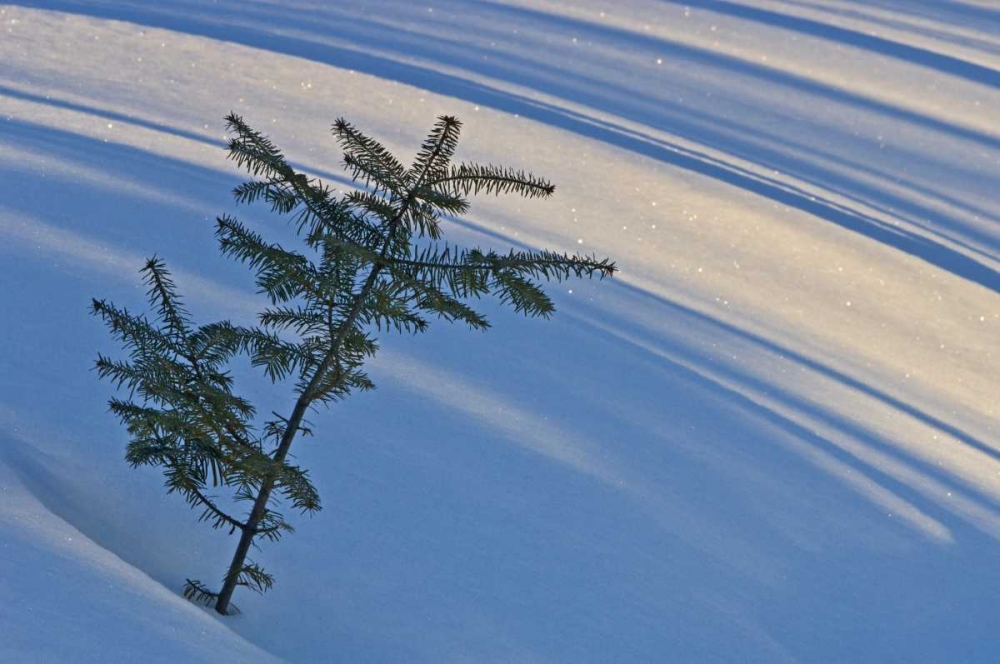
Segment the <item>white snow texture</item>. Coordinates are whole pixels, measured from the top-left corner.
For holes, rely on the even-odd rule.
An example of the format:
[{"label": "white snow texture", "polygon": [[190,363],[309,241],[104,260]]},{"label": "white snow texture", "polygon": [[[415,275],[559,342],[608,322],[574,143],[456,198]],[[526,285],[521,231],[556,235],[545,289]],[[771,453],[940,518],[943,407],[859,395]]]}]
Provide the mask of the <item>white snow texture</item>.
[{"label": "white snow texture", "polygon": [[[392,0],[345,2],[313,0],[22,0],[0,6],[0,662],[998,662],[1000,658],[1000,7],[996,0]],[[269,595],[236,594],[242,615],[224,618],[179,596],[185,577],[218,583],[236,539],[205,527],[177,496],[166,496],[156,469],[130,470],[122,458],[127,435],[105,408],[113,391],[90,370],[96,354],[118,351],[87,306],[97,296],[138,311],[146,304],[137,269],[154,253],[165,259],[197,320],[249,319],[261,304],[247,269],[217,255],[213,218],[231,212],[263,233],[288,237],[288,228],[260,208],[237,208],[228,192],[244,177],[225,156],[223,118],[231,109],[273,138],[295,164],[341,188],[348,186],[329,125],[341,115],[408,160],[440,113],[464,120],[459,158],[527,168],[558,185],[552,199],[476,198],[467,223],[445,222],[446,237],[462,245],[547,248],[611,256],[622,270],[614,280],[551,286],[558,311],[551,321],[526,320],[492,302],[482,303],[495,327],[486,334],[438,323],[420,337],[385,336],[371,372],[379,388],[311,416],[317,434],[292,449],[317,482],[326,509],[311,519],[291,517],[298,532],[253,554],[278,580]],[[288,410],[289,392],[245,384],[269,409]]]}]

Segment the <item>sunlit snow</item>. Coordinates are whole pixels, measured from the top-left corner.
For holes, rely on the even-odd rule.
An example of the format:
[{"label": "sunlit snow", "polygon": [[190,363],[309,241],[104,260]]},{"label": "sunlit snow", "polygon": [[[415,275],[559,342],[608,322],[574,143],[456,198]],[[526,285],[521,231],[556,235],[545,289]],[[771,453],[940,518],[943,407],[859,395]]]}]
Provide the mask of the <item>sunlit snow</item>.
[{"label": "sunlit snow", "polygon": [[[0,4],[0,603],[0,662],[884,662],[1000,662],[1000,425],[1000,5],[989,0],[773,0],[251,1],[29,0]],[[223,118],[231,110],[271,136],[296,165],[340,188],[348,185],[329,127],[340,115],[408,158],[440,113],[464,120],[460,158],[526,168],[557,184],[551,200],[475,198],[469,219],[444,228],[450,241],[496,247],[527,246],[610,255],[622,270],[611,282],[572,282],[549,289],[559,311],[551,321],[526,321],[492,303],[483,303],[495,327],[483,335],[441,323],[417,338],[386,336],[371,372],[379,388],[311,416],[317,434],[292,450],[320,488],[326,509],[311,519],[294,518],[295,534],[254,554],[278,579],[267,597],[238,592],[241,616],[221,618],[179,596],[185,578],[219,579],[236,542],[204,526],[153,472],[129,470],[122,458],[126,435],[105,409],[110,392],[90,370],[94,357],[115,347],[87,310],[91,296],[139,309],[145,301],[137,272],[148,255],[164,257],[199,319],[250,319],[259,304],[246,269],[217,256],[212,220],[225,211],[280,237],[290,232],[261,209],[237,209],[228,193],[242,176],[225,157]],[[278,410],[291,405],[282,390],[250,389]]]}]

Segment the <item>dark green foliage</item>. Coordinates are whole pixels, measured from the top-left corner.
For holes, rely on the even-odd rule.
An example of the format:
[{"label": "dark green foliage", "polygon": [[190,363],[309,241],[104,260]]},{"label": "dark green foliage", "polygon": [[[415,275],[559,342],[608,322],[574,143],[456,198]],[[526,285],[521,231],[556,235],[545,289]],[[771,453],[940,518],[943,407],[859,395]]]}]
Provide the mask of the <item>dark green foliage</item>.
[{"label": "dark green foliage", "polygon": [[[512,251],[503,254],[483,249],[459,249],[440,242],[442,217],[467,212],[469,193],[513,193],[528,197],[548,197],[555,190],[549,182],[517,170],[472,164],[452,164],[461,125],[455,118],[441,116],[408,169],[378,143],[341,119],[332,129],[344,153],[344,165],[363,189],[338,196],[324,184],[295,171],[271,141],[233,115],[228,116],[230,158],[257,178],[234,189],[239,203],[266,202],[276,214],[289,216],[304,246],[292,250],[275,244],[225,214],[217,220],[216,235],[222,252],[252,268],[258,289],[268,300],[256,327],[238,327],[227,321],[198,326],[192,322],[163,262],[154,256],[142,269],[153,319],[95,299],[93,309],[128,353],[127,361],[98,356],[97,373],[128,394],[128,399],[111,399],[110,406],[129,431],[126,459],[132,465],[162,466],[168,492],[178,492],[212,527],[240,533],[240,541],[219,593],[188,579],[184,597],[214,605],[221,614],[232,610],[230,599],[237,585],[262,593],[272,586],[273,578],[246,555],[259,538],[275,541],[292,529],[277,508],[281,502],[304,514],[318,511],[322,503],[306,471],[288,462],[288,450],[298,433],[311,434],[302,421],[310,408],[374,387],[361,367],[378,349],[373,333],[382,331],[423,332],[435,317],[483,330],[490,323],[467,303],[490,294],[527,316],[550,316],[554,307],[538,281],[611,275],[616,268],[609,260],[543,251]],[[289,416],[260,419],[254,406],[235,392],[228,364],[241,354],[273,381],[294,380],[295,406]]]}]

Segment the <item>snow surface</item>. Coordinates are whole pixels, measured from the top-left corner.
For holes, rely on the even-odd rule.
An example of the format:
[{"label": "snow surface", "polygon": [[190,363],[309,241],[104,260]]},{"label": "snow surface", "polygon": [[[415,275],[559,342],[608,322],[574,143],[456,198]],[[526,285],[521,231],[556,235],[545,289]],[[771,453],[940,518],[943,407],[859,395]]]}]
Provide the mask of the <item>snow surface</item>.
[{"label": "snow surface", "polygon": [[[1000,662],[1000,427],[1000,5],[994,0],[557,0],[412,2],[28,0],[0,5],[0,571],[0,662],[464,662]],[[551,322],[526,321],[487,303],[495,328],[485,335],[439,324],[418,338],[388,338],[372,372],[380,388],[313,417],[319,435],[292,450],[313,473],[327,507],[287,539],[256,554],[278,580],[268,597],[237,594],[243,615],[223,619],[179,597],[184,577],[218,580],[236,542],[203,526],[178,498],[164,495],[157,472],[130,470],[121,459],[126,435],[104,408],[111,391],[89,370],[96,352],[116,350],[86,307],[94,295],[136,308],[144,302],[136,271],[153,252],[166,258],[199,318],[248,317],[257,306],[246,270],[216,255],[211,220],[235,209],[228,192],[242,177],[224,157],[222,117],[232,109],[272,136],[296,164],[342,183],[329,125],[342,115],[401,154],[412,154],[438,113],[465,120],[462,157],[529,168],[558,184],[552,200],[479,199],[467,224],[448,224],[451,240],[500,247],[516,244],[609,254],[622,268],[615,281],[553,286],[559,312]],[[285,233],[262,210],[242,209],[237,215],[268,232]]]}]

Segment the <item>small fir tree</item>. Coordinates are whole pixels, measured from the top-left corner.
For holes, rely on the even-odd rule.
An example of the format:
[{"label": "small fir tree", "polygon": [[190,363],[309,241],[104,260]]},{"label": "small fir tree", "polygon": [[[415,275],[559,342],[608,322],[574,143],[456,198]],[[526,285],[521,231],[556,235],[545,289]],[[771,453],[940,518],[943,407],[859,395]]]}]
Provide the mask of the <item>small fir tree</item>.
[{"label": "small fir tree", "polygon": [[[555,188],[545,180],[515,169],[452,162],[461,126],[454,117],[440,117],[409,168],[346,121],[338,120],[333,129],[358,190],[337,196],[324,184],[294,170],[273,143],[234,114],[228,115],[229,157],[255,177],[234,190],[238,203],[266,202],[274,212],[289,216],[304,245],[299,251],[272,244],[228,215],[217,219],[216,234],[222,253],[250,265],[269,304],[259,315],[259,326],[243,327],[225,321],[196,326],[185,309],[163,261],[154,257],[142,268],[153,316],[132,313],[100,299],[92,307],[129,354],[126,361],[100,355],[95,363],[99,376],[127,392],[128,399],[111,399],[110,407],[129,431],[126,459],[133,466],[162,466],[168,493],[178,492],[211,526],[239,534],[239,541],[219,593],[189,578],[183,595],[213,605],[221,615],[236,609],[230,601],[238,585],[261,593],[272,587],[273,577],[246,556],[260,539],[274,541],[293,529],[278,510],[281,501],[304,514],[320,510],[321,502],[307,471],[287,460],[296,435],[311,433],[303,419],[312,408],[373,387],[362,366],[378,349],[373,333],[391,330],[412,333],[425,331],[430,317],[462,322],[477,330],[489,327],[487,320],[466,303],[490,293],[526,316],[550,316],[554,307],[538,281],[612,275],[616,268],[608,259],[541,251],[459,249],[440,242],[442,216],[466,213],[470,193],[514,193],[530,198],[551,196]],[[288,415],[260,420],[256,407],[235,391],[228,365],[238,355],[245,355],[273,382],[294,379],[294,406]],[[214,494],[225,490],[225,504]]]}]

